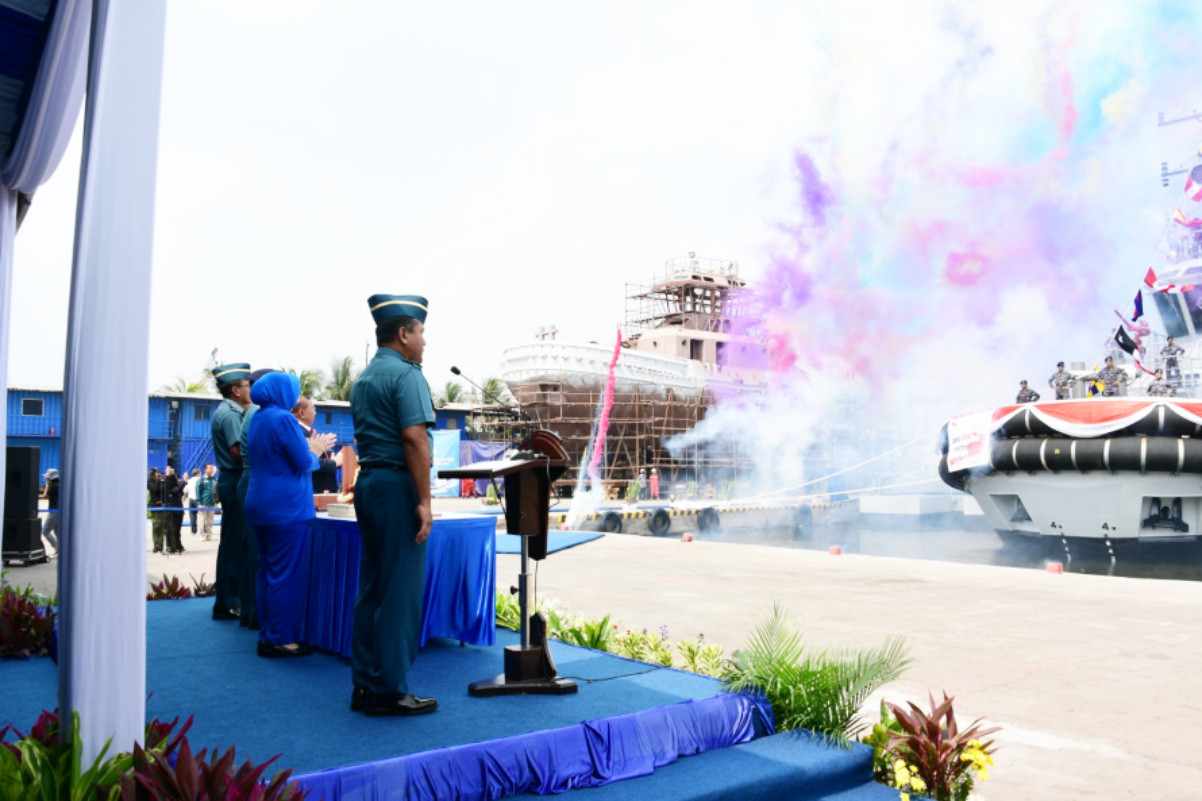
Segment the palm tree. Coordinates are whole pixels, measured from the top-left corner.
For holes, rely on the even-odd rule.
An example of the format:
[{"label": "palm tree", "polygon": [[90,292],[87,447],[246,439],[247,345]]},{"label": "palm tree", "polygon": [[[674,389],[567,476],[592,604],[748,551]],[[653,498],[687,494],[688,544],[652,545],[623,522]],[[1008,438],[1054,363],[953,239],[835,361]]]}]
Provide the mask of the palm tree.
[{"label": "palm tree", "polygon": [[463,387],[457,382],[452,380],[446,383],[443,392],[435,399],[435,406],[440,408],[450,403],[458,403],[465,399],[466,395]]},{"label": "palm tree", "polygon": [[204,374],[199,381],[191,381],[183,377],[179,377],[173,382],[162,386],[160,391],[175,393],[208,394],[215,394],[215,386],[211,374]]},{"label": "palm tree", "polygon": [[288,368],[284,371],[298,376],[300,383],[300,394],[308,397],[312,399],[318,399],[323,388],[325,377],[322,371],[317,368],[307,368],[299,371],[294,368]]},{"label": "palm tree", "polygon": [[491,377],[486,379],[483,384],[484,396],[482,402],[488,404],[508,404],[514,401],[513,397],[504,381],[496,377]]},{"label": "palm tree", "polygon": [[325,399],[347,401],[350,397],[351,389],[359,372],[355,367],[353,357],[346,356],[331,363],[330,378],[325,387]]}]

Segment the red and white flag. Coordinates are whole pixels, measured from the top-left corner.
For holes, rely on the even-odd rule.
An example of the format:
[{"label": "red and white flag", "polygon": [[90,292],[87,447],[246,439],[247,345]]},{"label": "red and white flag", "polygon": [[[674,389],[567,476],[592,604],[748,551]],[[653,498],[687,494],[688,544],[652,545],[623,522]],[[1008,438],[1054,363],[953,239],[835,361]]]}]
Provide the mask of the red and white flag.
[{"label": "red and white flag", "polygon": [[1160,284],[1153,268],[1149,268],[1144,279],[1144,283],[1150,290],[1162,293],[1182,293],[1193,289],[1194,285],[1178,285],[1171,283]]},{"label": "red and white flag", "polygon": [[1181,209],[1177,208],[1173,215],[1173,222],[1187,228],[1195,228],[1202,227],[1202,218],[1187,218]]},{"label": "red and white flag", "polygon": [[1202,201],[1202,165],[1196,165],[1190,172],[1185,185],[1185,194],[1192,200],[1196,202]]}]

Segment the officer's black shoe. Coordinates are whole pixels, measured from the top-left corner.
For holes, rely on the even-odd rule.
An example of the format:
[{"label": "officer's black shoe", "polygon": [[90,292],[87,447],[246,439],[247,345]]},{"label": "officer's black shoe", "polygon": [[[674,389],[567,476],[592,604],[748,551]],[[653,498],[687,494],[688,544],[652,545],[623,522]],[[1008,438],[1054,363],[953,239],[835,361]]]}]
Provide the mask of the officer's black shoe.
[{"label": "officer's black shoe", "polygon": [[352,694],[350,708],[353,711],[360,712],[365,711],[368,705],[371,693],[367,688],[361,685],[355,685]]},{"label": "officer's black shoe", "polygon": [[235,609],[215,608],[212,613],[212,619],[217,620],[240,620],[240,609]]},{"label": "officer's black shoe", "polygon": [[434,711],[438,705],[436,700],[432,698],[423,698],[410,694],[399,695],[387,694],[371,694],[364,711],[368,717],[385,716],[410,716],[426,714]]},{"label": "officer's black shoe", "polygon": [[275,658],[300,657],[310,655],[313,651],[312,647],[299,643],[292,647],[270,643],[263,641],[259,641],[257,645],[257,652],[258,656],[266,658]]}]

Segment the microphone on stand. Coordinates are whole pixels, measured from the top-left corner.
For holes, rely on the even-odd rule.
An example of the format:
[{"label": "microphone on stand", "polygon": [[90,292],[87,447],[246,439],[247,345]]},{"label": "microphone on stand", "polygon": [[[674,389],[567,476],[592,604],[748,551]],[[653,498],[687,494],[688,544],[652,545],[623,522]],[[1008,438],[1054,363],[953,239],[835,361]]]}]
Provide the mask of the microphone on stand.
[{"label": "microphone on stand", "polygon": [[456,366],[452,366],[450,369],[453,374],[462,378],[479,391],[484,398],[491,399],[494,403],[509,408],[511,404],[489,392],[462,373],[460,369]]}]

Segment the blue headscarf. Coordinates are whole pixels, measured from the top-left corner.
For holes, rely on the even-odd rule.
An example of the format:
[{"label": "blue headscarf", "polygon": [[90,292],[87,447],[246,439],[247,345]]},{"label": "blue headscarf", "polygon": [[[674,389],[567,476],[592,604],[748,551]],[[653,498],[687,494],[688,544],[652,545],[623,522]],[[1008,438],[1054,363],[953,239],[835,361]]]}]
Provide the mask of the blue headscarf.
[{"label": "blue headscarf", "polygon": [[246,514],[253,526],[270,526],[299,522],[315,517],[311,474],[318,466],[318,459],[309,449],[304,432],[291,411],[301,393],[299,379],[296,375],[273,371],[256,381],[251,390],[251,400],[261,408],[250,421],[247,438],[250,460],[254,467],[250,474],[246,503]]},{"label": "blue headscarf", "polygon": [[258,379],[251,388],[251,401],[263,408],[273,407],[281,408],[288,413],[295,406],[300,394],[300,384],[298,376],[290,373],[278,372],[270,372]]}]

